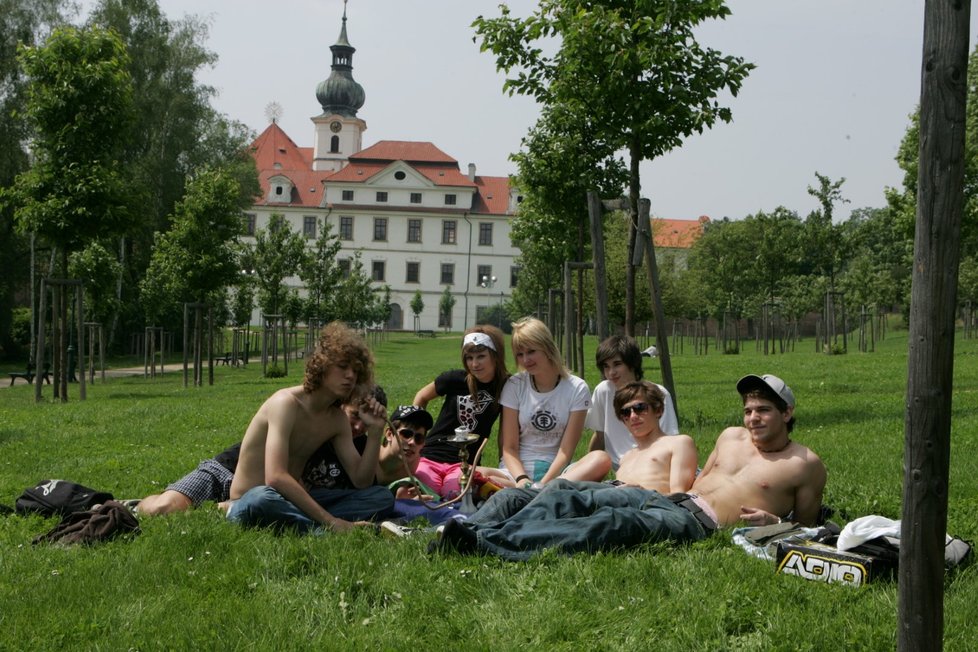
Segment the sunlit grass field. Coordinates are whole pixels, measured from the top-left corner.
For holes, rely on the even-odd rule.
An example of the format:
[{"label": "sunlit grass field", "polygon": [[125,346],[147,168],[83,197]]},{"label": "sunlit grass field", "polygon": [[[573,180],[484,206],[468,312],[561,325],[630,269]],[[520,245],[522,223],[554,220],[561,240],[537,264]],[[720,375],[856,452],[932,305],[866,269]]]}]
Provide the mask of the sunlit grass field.
[{"label": "sunlit grass field", "polygon": [[[0,650],[106,649],[455,649],[850,650],[892,650],[896,641],[897,586],[893,581],[856,588],[815,583],[775,574],[772,564],[749,557],[730,541],[729,531],[687,547],[656,545],[621,553],[564,557],[550,553],[518,565],[491,558],[426,555],[426,537],[391,542],[367,532],[309,539],[240,529],[225,523],[215,508],[142,521],[142,535],[90,548],[32,547],[30,539],[57,524],[37,517],[0,516]],[[217,367],[215,386],[185,389],[177,372],[156,379],[118,378],[88,386],[88,401],[80,402],[72,385],[68,404],[34,401],[32,388],[22,383],[0,390],[0,503],[10,505],[24,488],[44,478],[66,478],[130,499],[157,491],[240,437],[256,408],[276,388],[301,381],[301,364],[290,365],[289,379],[263,380],[258,364],[247,368]],[[733,384],[745,373],[775,373],[788,381],[798,399],[795,438],[817,451],[830,471],[825,501],[836,510],[838,523],[869,513],[900,518],[907,333],[891,332],[872,354],[816,355],[812,341],[802,341],[793,353],[763,356],[748,342],[740,355],[692,355],[690,345],[672,359],[681,427],[694,438],[704,462],[720,429],[740,421],[740,403]],[[978,539],[978,341],[959,336],[956,346],[948,531],[971,540]],[[434,340],[396,334],[375,346],[378,378],[393,404],[410,402],[415,392],[442,370],[459,366],[460,335],[440,335]],[[978,640],[974,606],[978,601],[978,570],[970,566],[945,580],[945,649],[973,650]],[[599,379],[593,364],[594,341],[586,341],[586,379],[592,388]],[[660,380],[657,360],[647,365],[647,378]],[[494,445],[485,462],[495,462]]]}]

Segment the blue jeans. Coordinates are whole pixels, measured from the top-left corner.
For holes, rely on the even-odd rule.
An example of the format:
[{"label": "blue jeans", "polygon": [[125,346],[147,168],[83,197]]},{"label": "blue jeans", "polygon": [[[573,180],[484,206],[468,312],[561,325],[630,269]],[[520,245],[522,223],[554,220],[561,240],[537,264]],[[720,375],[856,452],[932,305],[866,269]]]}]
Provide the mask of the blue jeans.
[{"label": "blue jeans", "polygon": [[690,542],[704,538],[708,534],[691,513],[657,492],[633,487],[616,487],[601,483],[573,482],[557,479],[541,490],[514,490],[507,489],[497,493],[483,508],[491,510],[483,514],[481,510],[460,525],[475,532],[477,551],[516,561],[524,560],[545,549],[553,548],[565,553],[586,552],[623,548],[660,541]]},{"label": "blue jeans", "polygon": [[[240,498],[232,503],[227,516],[228,520],[249,527],[291,528],[300,533],[322,533],[322,525],[313,520],[294,504],[290,502],[274,489],[264,484],[251,489]],[[394,502],[393,494],[385,487],[373,486],[363,489],[314,489],[310,493],[314,500],[334,517],[350,521],[381,519],[391,513]]]}]

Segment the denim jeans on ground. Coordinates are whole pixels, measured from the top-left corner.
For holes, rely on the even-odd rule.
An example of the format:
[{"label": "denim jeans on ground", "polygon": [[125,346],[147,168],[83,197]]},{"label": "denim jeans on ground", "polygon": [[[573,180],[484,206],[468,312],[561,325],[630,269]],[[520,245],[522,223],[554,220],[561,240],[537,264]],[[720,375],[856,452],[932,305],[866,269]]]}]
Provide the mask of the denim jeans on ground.
[{"label": "denim jeans on ground", "polygon": [[[657,492],[633,487],[616,487],[599,483],[574,483],[556,479],[527,502],[528,493],[498,492],[486,506],[495,510],[484,515],[480,511],[463,525],[475,531],[478,551],[511,560],[524,560],[545,549],[553,548],[566,553],[615,549],[665,540],[684,542],[699,540],[706,536],[706,532],[691,513]],[[521,502],[525,505],[513,514],[496,521],[486,521],[485,517],[515,509]]]},{"label": "denim jeans on ground", "polygon": [[[319,530],[322,526],[310,518],[300,509],[271,487],[262,485],[252,488],[230,506],[227,517],[231,521],[247,527],[262,527],[291,528],[300,533],[310,533]],[[375,486],[359,490],[320,489],[309,492],[312,497],[333,516],[351,521],[383,518],[389,514],[393,506],[393,496],[386,487]]]}]

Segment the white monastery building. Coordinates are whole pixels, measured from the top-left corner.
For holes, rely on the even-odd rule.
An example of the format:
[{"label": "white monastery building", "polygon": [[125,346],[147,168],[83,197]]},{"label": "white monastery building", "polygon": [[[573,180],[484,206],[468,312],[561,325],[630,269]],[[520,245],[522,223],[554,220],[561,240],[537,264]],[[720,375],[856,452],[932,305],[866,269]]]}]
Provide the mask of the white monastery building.
[{"label": "white monastery building", "polygon": [[[343,244],[337,262],[348,271],[355,252],[359,250],[366,273],[370,274],[378,289],[387,284],[391,290],[392,314],[388,328],[433,330],[442,327],[460,331],[480,321],[484,310],[507,300],[516,284],[518,271],[513,261],[520,252],[510,242],[510,220],[520,199],[507,177],[477,176],[475,165],[469,164],[463,173],[457,161],[430,142],[381,140],[363,149],[362,140],[368,125],[356,114],[366,100],[363,89],[352,77],[354,47],[348,42],[345,12],[339,39],[332,47],[331,75],[315,91],[323,112],[314,118],[314,146],[300,147],[273,121],[252,145],[263,193],[246,215],[247,235],[267,227],[273,214],[282,215],[291,228],[314,242],[319,222],[328,222]],[[446,286],[457,301],[448,324],[439,315],[439,302]],[[417,326],[409,303],[420,289],[425,306]],[[302,286],[297,276],[287,280],[292,287]]]}]

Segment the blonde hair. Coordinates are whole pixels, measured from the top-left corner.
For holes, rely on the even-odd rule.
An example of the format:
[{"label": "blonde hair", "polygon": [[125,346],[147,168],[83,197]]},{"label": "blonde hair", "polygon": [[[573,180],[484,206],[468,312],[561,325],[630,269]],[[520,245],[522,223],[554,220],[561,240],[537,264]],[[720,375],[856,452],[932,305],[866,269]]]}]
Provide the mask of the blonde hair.
[{"label": "blonde hair", "polygon": [[567,378],[570,374],[564,364],[560,353],[551,333],[545,324],[538,319],[531,317],[525,317],[512,324],[512,348],[515,356],[518,349],[533,349],[540,350],[556,369],[560,377]]}]

